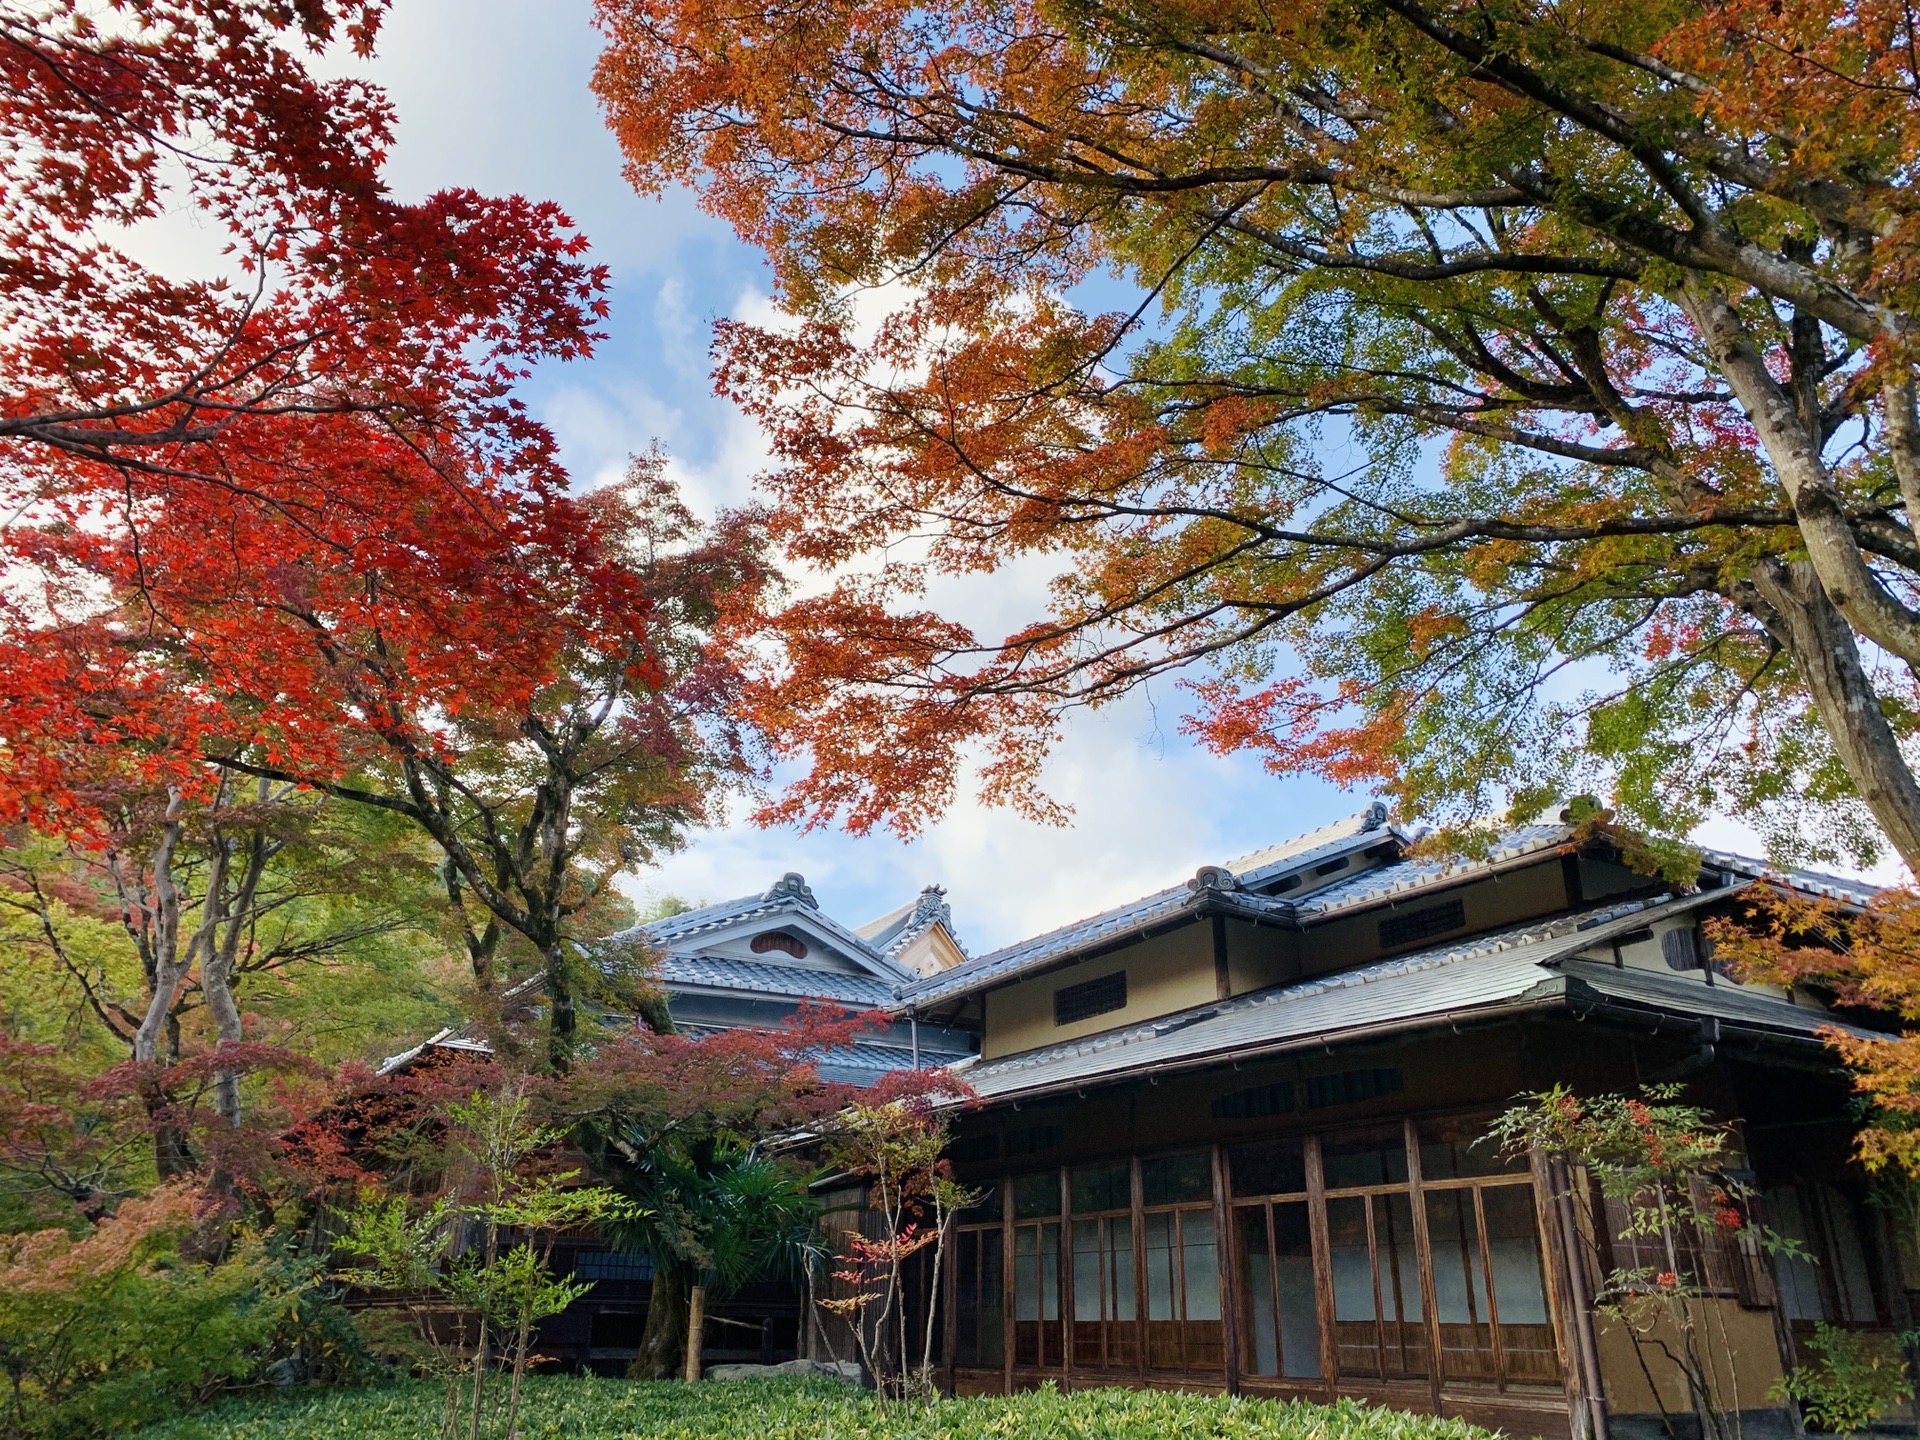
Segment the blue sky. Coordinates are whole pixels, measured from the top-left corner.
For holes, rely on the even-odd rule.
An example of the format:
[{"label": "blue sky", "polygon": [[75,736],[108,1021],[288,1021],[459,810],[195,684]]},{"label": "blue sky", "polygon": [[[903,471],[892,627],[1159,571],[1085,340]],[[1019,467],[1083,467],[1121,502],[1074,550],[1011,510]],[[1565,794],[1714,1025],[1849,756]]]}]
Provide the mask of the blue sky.
[{"label": "blue sky", "polygon": [[[609,339],[593,359],[542,371],[526,396],[557,434],[572,472],[587,483],[619,472],[630,454],[658,442],[697,509],[743,500],[764,455],[754,429],[711,392],[705,349],[712,319],[765,310],[768,285],[759,259],[684,193],[643,201],[623,182],[620,157],[587,87],[597,47],[585,0],[397,0],[369,75],[387,89],[400,119],[390,178],[403,195],[456,185],[556,200],[570,212],[614,274]],[[719,900],[763,888],[787,869],[805,872],[826,909],[855,924],[893,909],[927,883],[946,884],[963,938],[976,953],[1120,902],[1363,807],[1367,799],[1314,781],[1271,779],[1252,760],[1209,757],[1177,735],[1181,696],[1170,687],[1075,720],[1048,773],[1050,791],[1075,809],[1072,825],[1044,828],[962,798],[942,823],[910,845],[889,838],[758,830],[737,821],[700,834],[685,852],[633,880],[632,893]],[[997,583],[989,614],[967,616],[981,626],[1037,607],[1045,571],[1031,568]],[[1701,838],[1736,847],[1745,838],[1737,827],[1717,825]]]},{"label": "blue sky", "polygon": [[[712,319],[765,307],[767,284],[759,258],[685,194],[643,201],[623,181],[618,149],[602,125],[587,83],[597,47],[583,0],[397,0],[370,71],[396,105],[400,128],[389,174],[403,195],[457,185],[557,200],[591,237],[596,255],[614,271],[609,339],[592,360],[544,370],[527,391],[528,400],[555,430],[575,476],[588,481],[619,472],[628,455],[657,441],[671,456],[675,474],[701,509],[744,498],[764,455],[753,427],[711,393],[705,349]],[[910,845],[889,837],[759,830],[739,822],[700,834],[685,852],[635,879],[634,892],[717,900],[763,888],[787,869],[803,871],[830,912],[855,923],[883,914],[929,883],[946,884],[963,938],[976,952],[1117,903],[1359,808],[1367,801],[1312,782],[1275,782],[1254,763],[1206,756],[1177,736],[1178,694],[1167,689],[1074,721],[1049,773],[1050,789],[1076,811],[1070,827],[1044,827],[963,800],[941,824]]]}]

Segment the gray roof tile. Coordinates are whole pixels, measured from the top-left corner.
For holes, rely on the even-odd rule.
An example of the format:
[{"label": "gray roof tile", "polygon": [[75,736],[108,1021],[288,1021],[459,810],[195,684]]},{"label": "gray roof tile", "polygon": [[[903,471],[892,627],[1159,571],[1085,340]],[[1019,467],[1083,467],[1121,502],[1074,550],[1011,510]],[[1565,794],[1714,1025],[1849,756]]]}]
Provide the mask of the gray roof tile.
[{"label": "gray roof tile", "polygon": [[1469,876],[1505,862],[1568,842],[1573,833],[1572,827],[1562,824],[1541,824],[1518,828],[1498,837],[1486,857],[1447,856],[1403,859],[1335,883],[1300,899],[1293,908],[1303,917],[1318,917],[1378,900]]},{"label": "gray roof tile", "polygon": [[776,996],[808,997],[878,1008],[888,1006],[893,1000],[894,984],[877,977],[744,960],[731,957],[669,952],[661,959],[657,975],[667,986],[696,985]]},{"label": "gray roof tile", "polygon": [[971,1065],[960,1073],[986,1100],[1098,1081],[1168,1064],[1198,1064],[1293,1040],[1312,1041],[1387,1023],[1470,1012],[1532,998],[1551,999],[1565,995],[1571,978],[1583,993],[1728,1019],[1736,1023],[1807,1035],[1831,1021],[1823,1014],[1762,993],[1570,958],[1617,930],[1633,929],[1662,914],[1691,909],[1726,896],[1722,893],[1631,901],[1574,912],[1175,1014],[1129,1028]]}]

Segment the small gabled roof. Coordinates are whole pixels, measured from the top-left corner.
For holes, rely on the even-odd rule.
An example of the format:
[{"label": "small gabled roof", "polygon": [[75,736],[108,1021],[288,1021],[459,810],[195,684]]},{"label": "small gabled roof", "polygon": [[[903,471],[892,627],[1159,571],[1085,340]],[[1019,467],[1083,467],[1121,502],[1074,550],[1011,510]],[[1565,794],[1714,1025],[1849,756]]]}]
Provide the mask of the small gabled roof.
[{"label": "small gabled roof", "polygon": [[[824,933],[850,958],[873,974],[885,986],[886,994],[874,1004],[890,1000],[895,986],[917,977],[869,940],[823,912],[803,876],[790,871],[765,892],[707,905],[608,936],[608,942],[642,942],[664,953],[662,975],[669,960],[697,954],[703,944],[754,921],[790,918]],[[807,975],[826,974],[807,968]]]},{"label": "small gabled roof", "polygon": [[875,976],[780,965],[731,957],[671,952],[664,954],[655,975],[670,987],[750,992],[767,998],[822,999],[871,1008],[884,1008],[892,1003],[895,987],[892,981]]},{"label": "small gabled roof", "polygon": [[890,957],[899,955],[915,941],[937,926],[945,929],[956,948],[965,954],[954,927],[951,909],[945,898],[946,892],[944,886],[928,885],[910,902],[867,924],[856,927],[856,933],[874,947]]}]

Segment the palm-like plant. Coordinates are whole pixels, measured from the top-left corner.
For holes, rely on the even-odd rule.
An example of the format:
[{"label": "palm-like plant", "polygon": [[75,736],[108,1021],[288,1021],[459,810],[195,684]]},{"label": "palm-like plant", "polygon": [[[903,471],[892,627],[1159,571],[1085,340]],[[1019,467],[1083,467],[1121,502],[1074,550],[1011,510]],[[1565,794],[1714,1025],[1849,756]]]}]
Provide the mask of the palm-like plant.
[{"label": "palm-like plant", "polygon": [[[823,1252],[818,1229],[819,1206],[797,1169],[734,1140],[718,1136],[692,1145],[678,1139],[654,1140],[629,1128],[621,1152],[631,1157],[618,1174],[619,1187],[642,1208],[638,1214],[607,1228],[616,1247],[650,1257],[654,1289],[634,1374],[658,1379],[670,1372],[671,1348],[685,1335],[684,1379],[699,1380],[706,1303],[760,1280],[804,1276]],[[679,1322],[682,1300],[685,1306],[684,1332]]]}]

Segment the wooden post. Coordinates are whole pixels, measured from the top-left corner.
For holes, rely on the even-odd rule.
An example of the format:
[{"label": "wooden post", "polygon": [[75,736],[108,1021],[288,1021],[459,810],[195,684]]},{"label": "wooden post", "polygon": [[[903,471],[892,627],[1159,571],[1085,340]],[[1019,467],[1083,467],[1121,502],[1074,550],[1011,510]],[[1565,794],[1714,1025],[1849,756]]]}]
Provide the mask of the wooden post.
[{"label": "wooden post", "polygon": [[1608,1440],[1609,1429],[1593,1314],[1572,1187],[1572,1173],[1563,1158],[1548,1159],[1536,1151],[1533,1163],[1543,1235],[1557,1236],[1561,1244],[1549,1247],[1549,1300],[1554,1309],[1556,1337],[1566,1375],[1574,1440]]},{"label": "wooden post", "polygon": [[1131,1225],[1135,1276],[1136,1346],[1137,1366],[1140,1382],[1145,1387],[1149,1368],[1150,1312],[1145,1254],[1144,1195],[1143,1172],[1139,1156],[1130,1156],[1130,1191]]},{"label": "wooden post", "polygon": [[702,1367],[706,1296],[706,1287],[697,1283],[690,1288],[686,1354],[683,1378],[689,1385],[702,1379]]},{"label": "wooden post", "polygon": [[1065,1390],[1072,1392],[1074,1376],[1074,1294],[1072,1217],[1069,1169],[1063,1165],[1059,1172],[1060,1239],[1057,1266],[1061,1345],[1062,1350],[1061,1363]]},{"label": "wooden post", "polygon": [[1410,1207],[1424,1322],[1428,1343],[1432,1405],[1436,1415],[1441,1413],[1442,1355],[1436,1311],[1436,1292],[1423,1192],[1418,1130],[1413,1118],[1407,1117],[1403,1121],[1407,1160]]},{"label": "wooden post", "polygon": [[1338,1377],[1337,1317],[1334,1304],[1329,1232],[1326,1211],[1326,1196],[1320,1141],[1316,1134],[1304,1138],[1304,1153],[1307,1176],[1309,1219],[1313,1253],[1316,1309],[1320,1336],[1322,1376],[1328,1401],[1335,1396]]},{"label": "wooden post", "polygon": [[1222,1319],[1225,1380],[1228,1394],[1239,1395],[1241,1382],[1239,1306],[1237,1302],[1237,1266],[1233,1263],[1232,1210],[1228,1202],[1229,1190],[1228,1163],[1224,1147],[1216,1143],[1211,1149],[1219,1300]]},{"label": "wooden post", "polygon": [[1011,1178],[1002,1177],[1002,1263],[1003,1393],[1013,1394],[1013,1379],[1015,1344],[1014,1297],[1015,1293],[1015,1255],[1012,1189]]},{"label": "wooden post", "polygon": [[[942,1275],[935,1277],[943,1295],[942,1334],[942,1348],[943,1392],[950,1397],[954,1394],[957,1352],[958,1274],[959,1230],[955,1229],[945,1250]],[[975,1253],[977,1267],[979,1248],[976,1242]]]}]

